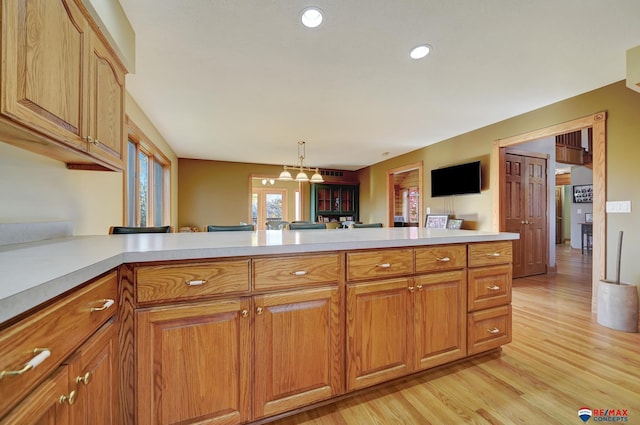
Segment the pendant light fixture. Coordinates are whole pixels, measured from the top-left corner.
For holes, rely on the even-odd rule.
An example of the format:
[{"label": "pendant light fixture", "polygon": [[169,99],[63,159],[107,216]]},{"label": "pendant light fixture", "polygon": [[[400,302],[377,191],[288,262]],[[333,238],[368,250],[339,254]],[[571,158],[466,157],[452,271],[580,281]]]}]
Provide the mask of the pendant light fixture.
[{"label": "pendant light fixture", "polygon": [[[295,166],[283,166],[283,170],[277,180],[286,181],[308,182],[315,183],[321,183],[325,181],[320,174],[318,168],[313,169],[306,167],[305,161],[306,149],[306,145],[304,141],[298,141],[298,164]],[[298,171],[294,180],[291,173],[289,170]],[[314,172],[311,178],[308,177],[307,172]]]}]

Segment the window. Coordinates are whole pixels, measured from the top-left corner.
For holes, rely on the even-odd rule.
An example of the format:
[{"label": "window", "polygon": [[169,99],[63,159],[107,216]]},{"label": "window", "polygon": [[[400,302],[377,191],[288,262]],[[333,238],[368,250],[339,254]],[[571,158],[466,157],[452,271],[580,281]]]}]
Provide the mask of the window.
[{"label": "window", "polygon": [[166,157],[127,116],[128,134],[128,154],[126,178],[125,212],[126,226],[162,226],[170,223],[170,162]]}]

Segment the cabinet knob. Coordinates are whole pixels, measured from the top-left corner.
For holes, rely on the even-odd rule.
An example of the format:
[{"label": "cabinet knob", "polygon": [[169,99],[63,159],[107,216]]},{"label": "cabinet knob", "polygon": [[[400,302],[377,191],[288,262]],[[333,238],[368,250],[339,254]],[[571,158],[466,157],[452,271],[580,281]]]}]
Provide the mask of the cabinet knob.
[{"label": "cabinet knob", "polygon": [[92,374],[91,372],[86,372],[84,375],[76,377],[76,383],[83,383],[81,384],[87,385],[89,384],[91,380]]},{"label": "cabinet knob", "polygon": [[415,291],[415,287],[411,286],[410,287],[409,285],[408,290],[413,293]]},{"label": "cabinet knob", "polygon": [[73,405],[75,402],[77,397],[77,393],[74,389],[68,396],[64,395],[59,398],[59,404],[63,405],[66,401],[69,405]]},{"label": "cabinet knob", "polygon": [[241,317],[246,318],[248,317],[249,313],[247,309],[243,309],[241,312]]},{"label": "cabinet knob", "polygon": [[259,316],[260,315],[263,313],[263,308],[261,307],[257,307],[256,312]]},{"label": "cabinet knob", "polygon": [[423,285],[417,285],[416,287],[420,292],[423,288]]}]

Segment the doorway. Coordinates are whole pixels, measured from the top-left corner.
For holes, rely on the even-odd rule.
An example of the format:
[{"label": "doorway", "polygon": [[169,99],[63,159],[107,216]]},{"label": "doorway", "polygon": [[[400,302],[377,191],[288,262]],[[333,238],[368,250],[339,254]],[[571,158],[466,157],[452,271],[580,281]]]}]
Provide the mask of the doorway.
[{"label": "doorway", "polygon": [[598,113],[564,123],[506,138],[497,140],[493,143],[490,175],[491,181],[496,183],[496,190],[492,190],[493,202],[493,231],[502,231],[506,230],[504,211],[504,203],[505,177],[501,167],[504,162],[504,148],[511,147],[523,143],[587,128],[592,128],[593,136],[593,251],[592,296],[592,310],[595,310],[596,302],[597,286],[600,279],[604,279],[606,268],[606,222],[605,218],[606,182],[606,111]]},{"label": "doorway", "polygon": [[274,188],[254,188],[252,195],[252,220],[256,230],[265,230],[267,221],[275,220],[278,221],[288,221],[287,210],[287,190]]},{"label": "doorway", "polygon": [[387,171],[387,227],[419,227],[422,215],[422,207],[421,196],[423,193],[423,166],[422,161],[393,169]]}]

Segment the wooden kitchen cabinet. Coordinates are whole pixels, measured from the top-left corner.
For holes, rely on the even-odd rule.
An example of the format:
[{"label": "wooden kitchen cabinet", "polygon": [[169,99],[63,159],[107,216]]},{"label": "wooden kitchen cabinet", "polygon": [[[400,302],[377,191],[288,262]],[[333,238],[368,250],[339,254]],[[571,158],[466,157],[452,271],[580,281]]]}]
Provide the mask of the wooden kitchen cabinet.
[{"label": "wooden kitchen cabinet", "polygon": [[101,37],[98,29],[79,0],[2,0],[2,57],[3,67],[0,80],[0,134],[4,141],[76,166],[120,170],[124,168],[123,153],[125,129],[124,124],[124,67]]},{"label": "wooden kitchen cabinet", "polygon": [[136,387],[137,425],[151,424],[202,423],[213,424],[237,424],[247,421],[250,416],[250,298],[236,298],[177,306],[156,307],[136,310],[136,334],[137,368]]},{"label": "wooden kitchen cabinet", "polygon": [[[0,332],[0,400],[0,418],[26,397],[44,380],[56,370],[98,330],[115,314],[118,301],[117,286],[117,276],[115,272],[111,272],[68,294],[55,302],[44,307]],[[21,369],[35,359],[43,360],[20,373],[12,373]]]},{"label": "wooden kitchen cabinet", "polygon": [[68,369],[66,366],[62,366],[57,369],[53,375],[48,378],[37,387],[19,404],[6,416],[0,420],[0,425],[21,425],[28,424],[51,425],[66,425],[70,423],[70,410],[73,406],[69,404],[70,400],[75,401],[75,393],[71,394],[69,388]]},{"label": "wooden kitchen cabinet", "polygon": [[422,370],[465,357],[467,353],[466,320],[466,275],[464,269],[454,271],[423,275],[415,277],[414,305],[415,370]]},{"label": "wooden kitchen cabinet", "polygon": [[512,338],[511,305],[512,281],[512,241],[507,241],[469,244],[469,260],[468,279],[469,283],[468,300],[468,354],[471,355],[497,348],[510,342]]},{"label": "wooden kitchen cabinet", "polygon": [[125,73],[118,60],[94,31],[91,35],[91,52],[89,58],[88,129],[89,152],[92,156],[112,165],[116,169],[124,169],[124,149],[126,137],[125,118]]},{"label": "wooden kitchen cabinet", "polygon": [[69,386],[76,391],[75,401],[70,410],[70,425],[98,424],[105,425],[115,425],[119,424],[118,381],[118,366],[117,327],[112,320],[106,324],[92,337],[80,347],[67,363],[69,367]]},{"label": "wooden kitchen cabinet", "polygon": [[331,286],[254,296],[254,376],[253,380],[254,418],[274,415],[338,395],[342,392],[342,378],[343,358],[341,346],[341,307],[338,286]]},{"label": "wooden kitchen cabinet", "polygon": [[366,387],[408,374],[413,370],[413,357],[410,353],[412,345],[409,328],[412,328],[412,298],[409,289],[412,283],[408,277],[349,285],[347,289],[346,322],[347,335],[346,348],[347,375],[346,379],[348,391]]}]

